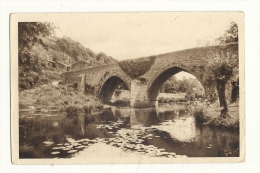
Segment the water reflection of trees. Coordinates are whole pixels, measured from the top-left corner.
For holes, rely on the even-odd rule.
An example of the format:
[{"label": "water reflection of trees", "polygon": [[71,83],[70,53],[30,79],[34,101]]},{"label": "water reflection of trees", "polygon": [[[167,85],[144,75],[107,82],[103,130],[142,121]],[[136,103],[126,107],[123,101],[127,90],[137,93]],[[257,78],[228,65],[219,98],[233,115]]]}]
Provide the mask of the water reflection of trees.
[{"label": "water reflection of trees", "polygon": [[[66,142],[66,138],[80,139],[87,138],[91,139],[98,138],[109,138],[114,136],[108,132],[108,128],[96,128],[98,124],[110,124],[119,120],[123,122],[119,128],[130,128],[137,125],[147,128],[151,127],[149,132],[155,136],[161,136],[145,142],[146,145],[154,145],[158,147],[163,148],[170,152],[174,152],[178,151],[178,154],[194,157],[206,157],[217,156],[221,157],[226,156],[238,156],[239,152],[237,148],[239,148],[239,136],[237,132],[224,131],[217,129],[213,129],[202,124],[193,124],[192,117],[188,117],[185,109],[170,110],[168,107],[165,111],[153,109],[131,109],[125,108],[121,109],[109,108],[93,115],[83,113],[73,117],[59,116],[24,118],[19,118],[19,136],[20,158],[43,157],[47,158],[51,157],[51,147],[47,147],[42,143],[45,141],[52,141],[57,144]],[[119,129],[114,129],[111,131],[115,132]],[[183,140],[186,134],[187,139]]]},{"label": "water reflection of trees", "polygon": [[[160,136],[160,138],[154,138],[147,143],[149,145],[154,145],[158,147],[164,148],[170,152],[174,152],[178,151],[178,154],[183,155],[194,157],[213,157],[238,156],[239,154],[238,147],[239,149],[239,136],[237,132],[226,131],[212,128],[202,124],[196,124],[194,118],[190,116],[186,109],[173,110],[171,111],[168,107],[164,112],[162,108],[160,111],[151,109],[143,110],[136,110],[131,112],[131,116],[136,116],[136,118],[131,118],[131,120],[136,120],[136,123],[131,122],[131,124],[136,124],[140,123],[147,127],[152,126],[152,129],[157,129],[150,132],[155,136]],[[162,122],[166,122],[171,125],[164,128]]]}]

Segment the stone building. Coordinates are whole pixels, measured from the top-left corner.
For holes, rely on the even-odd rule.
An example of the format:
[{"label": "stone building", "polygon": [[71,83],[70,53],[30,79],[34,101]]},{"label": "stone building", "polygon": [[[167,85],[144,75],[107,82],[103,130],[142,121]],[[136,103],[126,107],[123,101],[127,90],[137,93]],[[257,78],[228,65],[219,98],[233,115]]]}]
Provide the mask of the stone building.
[{"label": "stone building", "polygon": [[57,71],[62,72],[70,71],[69,70],[70,66],[59,62],[56,62],[56,67]]},{"label": "stone building", "polygon": [[56,71],[63,72],[69,71],[70,70],[70,66],[59,62],[51,61],[53,60],[48,60],[48,66],[52,68],[56,69]]},{"label": "stone building", "polygon": [[55,62],[51,60],[47,60],[47,63],[48,67],[56,68],[56,62]]}]

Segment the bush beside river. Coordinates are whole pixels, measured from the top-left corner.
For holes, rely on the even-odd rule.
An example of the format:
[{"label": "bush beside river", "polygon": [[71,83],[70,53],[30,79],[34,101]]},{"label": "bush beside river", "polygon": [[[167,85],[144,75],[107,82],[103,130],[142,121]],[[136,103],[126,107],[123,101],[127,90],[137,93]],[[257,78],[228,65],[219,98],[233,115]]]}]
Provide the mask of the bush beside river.
[{"label": "bush beside river", "polygon": [[199,123],[203,123],[207,125],[217,127],[231,129],[238,129],[239,127],[239,102],[232,103],[228,104],[228,108],[229,110],[227,115],[225,116],[227,117],[220,116],[221,112],[221,108],[219,108],[219,104],[216,102],[210,105],[206,105],[208,104],[202,102],[196,105],[193,105],[189,106],[189,108],[194,116],[197,122]]},{"label": "bush beside river", "polygon": [[32,89],[22,91],[19,95],[19,109],[34,109],[45,110],[56,109],[64,111],[69,107],[73,107],[82,108],[87,105],[97,107],[101,105],[97,98],[93,96],[84,94],[80,92],[72,87],[64,85],[59,85],[45,84],[38,87],[35,87]]}]

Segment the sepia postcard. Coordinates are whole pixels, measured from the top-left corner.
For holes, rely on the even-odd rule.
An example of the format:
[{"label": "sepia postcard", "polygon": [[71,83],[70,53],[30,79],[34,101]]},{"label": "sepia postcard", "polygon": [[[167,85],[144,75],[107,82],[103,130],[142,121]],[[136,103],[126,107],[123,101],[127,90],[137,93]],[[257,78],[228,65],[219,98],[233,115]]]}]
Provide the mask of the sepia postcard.
[{"label": "sepia postcard", "polygon": [[12,160],[13,164],[89,164],[156,163],[164,164],[175,163],[190,163],[243,162],[245,158],[244,69],[244,12],[112,12],[110,13],[19,13],[10,15],[11,75],[11,122]]}]

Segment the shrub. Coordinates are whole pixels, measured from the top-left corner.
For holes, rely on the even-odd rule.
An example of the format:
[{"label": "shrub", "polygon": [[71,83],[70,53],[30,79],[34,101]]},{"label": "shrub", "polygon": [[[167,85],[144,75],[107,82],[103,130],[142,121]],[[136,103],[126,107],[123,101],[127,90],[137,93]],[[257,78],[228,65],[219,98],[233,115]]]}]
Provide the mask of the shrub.
[{"label": "shrub", "polygon": [[130,100],[126,98],[121,99],[123,100],[116,100],[113,104],[113,105],[120,106],[130,106]]},{"label": "shrub", "polygon": [[80,114],[80,108],[78,106],[72,105],[70,105],[66,107],[67,117],[71,118],[77,116],[78,116],[79,112]]},{"label": "shrub", "polygon": [[24,109],[28,107],[22,103],[19,103],[19,109]]},{"label": "shrub", "polygon": [[38,85],[46,84],[50,81],[49,80],[45,75],[41,75],[39,78],[39,80],[37,84]]},{"label": "shrub", "polygon": [[167,99],[162,97],[160,97],[158,101],[160,103],[167,103]]},{"label": "shrub", "polygon": [[188,102],[188,99],[185,98],[185,99],[180,98],[178,101],[181,102]]},{"label": "shrub", "polygon": [[196,121],[196,122],[201,123],[203,123],[207,121],[208,119],[209,118],[205,116],[204,108],[200,106],[199,107],[195,107],[195,108],[192,112]]},{"label": "shrub", "polygon": [[55,71],[56,72],[48,71],[43,71],[43,75],[44,74],[51,80],[61,80],[61,74]]},{"label": "shrub", "polygon": [[96,108],[100,111],[104,110],[104,105],[100,105],[96,106]]},{"label": "shrub", "polygon": [[90,114],[94,112],[95,111],[95,107],[91,105],[84,105],[83,108],[84,113]]}]

